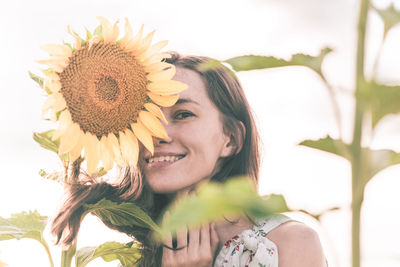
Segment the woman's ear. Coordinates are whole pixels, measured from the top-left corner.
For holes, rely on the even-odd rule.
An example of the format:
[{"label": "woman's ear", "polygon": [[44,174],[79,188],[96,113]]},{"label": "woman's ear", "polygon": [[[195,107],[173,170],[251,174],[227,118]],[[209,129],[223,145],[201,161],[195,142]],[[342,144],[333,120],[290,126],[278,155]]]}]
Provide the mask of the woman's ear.
[{"label": "woman's ear", "polygon": [[246,134],[246,130],[244,125],[243,122],[239,121],[234,125],[237,126],[226,135],[226,141],[224,145],[223,150],[221,154],[221,157],[227,157],[238,154],[241,150],[243,145]]}]

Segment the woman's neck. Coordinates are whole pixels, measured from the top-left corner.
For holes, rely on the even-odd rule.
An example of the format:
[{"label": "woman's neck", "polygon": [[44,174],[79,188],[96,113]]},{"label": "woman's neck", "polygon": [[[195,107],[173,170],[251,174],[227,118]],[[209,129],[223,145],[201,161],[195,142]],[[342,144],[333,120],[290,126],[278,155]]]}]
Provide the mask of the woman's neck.
[{"label": "woman's neck", "polygon": [[245,230],[253,228],[253,224],[245,217],[241,217],[237,218],[233,218],[235,219],[227,218],[219,221],[215,223],[215,228],[219,238],[220,246],[224,245],[225,242],[229,240],[233,237],[241,233]]}]

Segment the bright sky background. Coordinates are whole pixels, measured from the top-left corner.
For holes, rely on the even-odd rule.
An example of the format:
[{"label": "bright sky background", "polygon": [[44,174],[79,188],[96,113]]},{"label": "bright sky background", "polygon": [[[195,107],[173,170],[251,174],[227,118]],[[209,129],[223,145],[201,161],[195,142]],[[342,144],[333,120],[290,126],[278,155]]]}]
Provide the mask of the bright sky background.
[{"label": "bright sky background", "polygon": [[[67,24],[80,33],[84,33],[84,26],[92,30],[99,24],[95,16],[102,15],[111,20],[129,18],[135,30],[143,23],[147,32],[156,29],[155,41],[170,39],[167,49],[186,54],[204,55],[221,59],[247,54],[271,55],[288,59],[290,55],[299,52],[315,55],[326,45],[335,50],[327,57],[322,68],[328,79],[339,91],[338,100],[341,107],[345,140],[350,140],[352,127],[352,97],[358,0],[205,0],[201,1],[157,0],[102,0],[38,1],[2,0],[0,4],[0,75],[2,96],[0,100],[0,165],[2,172],[0,180],[0,216],[8,217],[11,213],[36,209],[43,215],[52,216],[60,202],[62,190],[58,184],[45,180],[38,175],[39,168],[48,171],[62,170],[56,155],[40,148],[32,139],[32,133],[46,130],[53,126],[41,120],[41,108],[45,99],[44,94],[28,76],[28,69],[39,75],[41,66],[35,60],[47,58],[46,54],[40,50],[40,45],[73,40],[66,32]],[[336,138],[338,134],[326,88],[314,73],[305,68],[291,68],[238,73],[256,115],[264,146],[260,193],[283,193],[291,207],[316,212],[338,205],[341,210],[325,214],[320,225],[302,214],[292,214],[296,219],[304,221],[319,232],[331,267],[350,267],[350,165],[341,158],[297,145],[301,140],[321,138],[328,134]],[[390,267],[399,266],[400,215],[399,206],[400,167],[394,166],[382,172],[367,186],[363,209],[362,232],[364,267],[383,266]],[[32,240],[0,242],[0,259],[13,267],[26,266],[48,266],[46,255],[40,246]],[[400,65],[400,31],[398,27],[390,33],[382,55],[379,74],[381,80],[400,83],[398,72]],[[128,241],[126,237],[107,230],[94,218],[88,218],[82,227],[78,247],[98,245],[106,241]],[[375,148],[390,148],[400,152],[400,118],[392,116],[379,125],[372,143]],[[368,71],[382,36],[383,26],[376,14],[371,14],[367,63]],[[100,260],[88,266],[116,266],[116,262],[104,263]],[[59,264],[58,249],[53,249],[55,263]],[[384,7],[390,2],[382,0],[378,3]]]}]

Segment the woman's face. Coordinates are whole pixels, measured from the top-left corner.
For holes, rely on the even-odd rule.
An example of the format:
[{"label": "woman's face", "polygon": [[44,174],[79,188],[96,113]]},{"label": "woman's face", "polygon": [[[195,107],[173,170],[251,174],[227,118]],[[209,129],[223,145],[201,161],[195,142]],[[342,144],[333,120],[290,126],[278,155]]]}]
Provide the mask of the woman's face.
[{"label": "woman's face", "polygon": [[165,126],[169,139],[154,139],[154,153],[153,157],[147,150],[142,149],[141,158],[141,163],[144,168],[145,177],[149,185],[155,192],[164,193],[176,192],[181,190],[188,189],[204,180],[210,179],[219,167],[219,159],[230,155],[231,151],[230,138],[224,134],[222,120],[222,116],[217,108],[208,97],[205,85],[200,75],[192,70],[177,67],[177,71],[174,79],[188,84],[188,89],[182,92],[179,100],[174,106],[162,109],[169,124]]}]

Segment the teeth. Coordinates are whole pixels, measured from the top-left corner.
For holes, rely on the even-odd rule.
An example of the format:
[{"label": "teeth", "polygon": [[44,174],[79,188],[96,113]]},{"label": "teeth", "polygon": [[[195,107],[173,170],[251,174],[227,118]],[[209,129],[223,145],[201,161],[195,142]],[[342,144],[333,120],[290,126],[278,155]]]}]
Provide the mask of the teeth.
[{"label": "teeth", "polygon": [[161,156],[159,157],[155,157],[149,158],[148,162],[150,163],[159,162],[174,162],[182,158],[181,156]]}]

